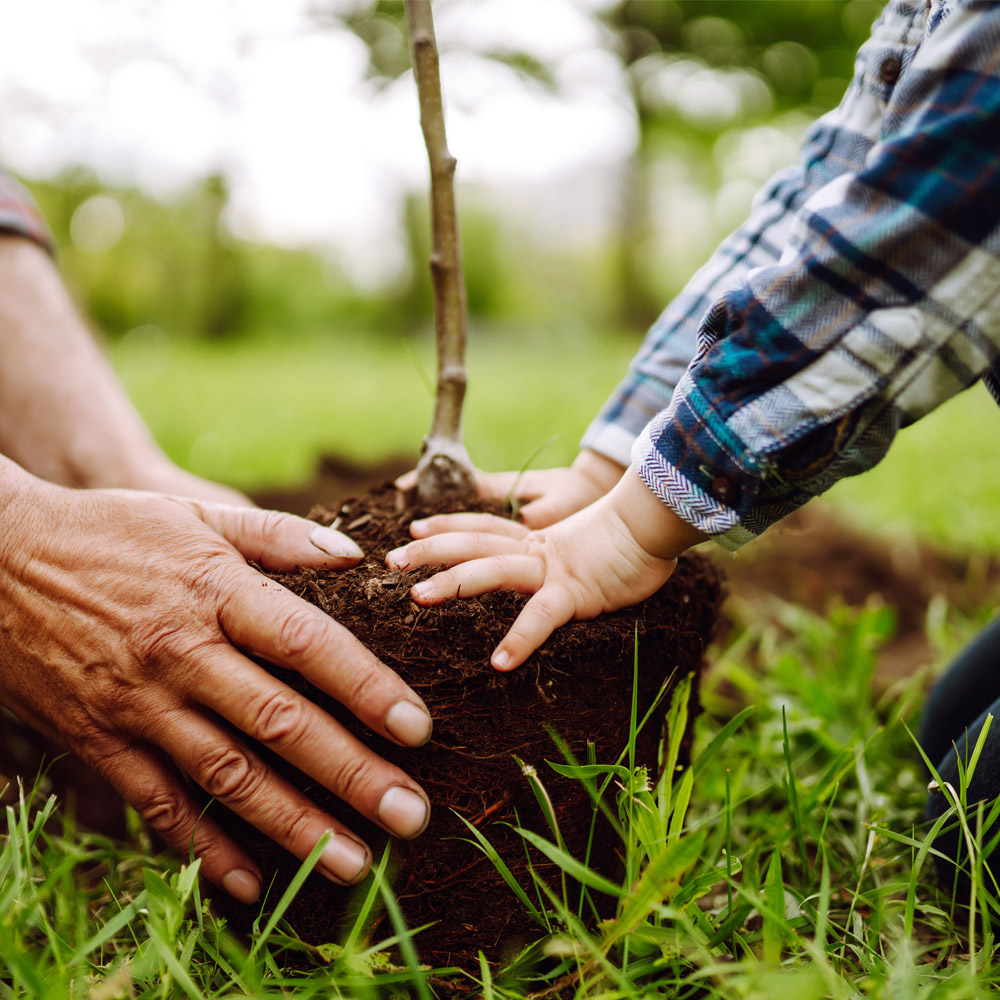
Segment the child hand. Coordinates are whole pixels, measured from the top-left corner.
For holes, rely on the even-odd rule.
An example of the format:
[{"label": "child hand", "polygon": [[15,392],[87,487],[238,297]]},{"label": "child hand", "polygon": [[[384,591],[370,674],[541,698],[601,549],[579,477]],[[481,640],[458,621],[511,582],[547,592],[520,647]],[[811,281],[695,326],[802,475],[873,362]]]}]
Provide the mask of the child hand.
[{"label": "child hand", "polygon": [[411,532],[419,539],[388,554],[389,567],[404,570],[441,562],[452,567],[411,588],[411,598],[419,604],[434,605],[456,596],[473,596],[503,588],[533,595],[493,654],[491,662],[499,670],[516,669],[558,627],[572,619],[584,619],[635,604],[654,593],[672,575],[678,553],[705,537],[681,520],[650,492],[631,469],[610,494],[553,526],[537,530],[491,515],[465,513],[436,516],[411,524]]},{"label": "child hand", "polygon": [[[479,496],[501,499],[512,498],[522,504],[518,512],[519,519],[530,528],[540,528],[552,524],[589,505],[608,492],[618,481],[625,469],[612,460],[596,452],[582,451],[570,467],[565,467],[521,472],[476,473]],[[416,486],[416,472],[411,471],[396,479],[397,489],[408,490]]]}]

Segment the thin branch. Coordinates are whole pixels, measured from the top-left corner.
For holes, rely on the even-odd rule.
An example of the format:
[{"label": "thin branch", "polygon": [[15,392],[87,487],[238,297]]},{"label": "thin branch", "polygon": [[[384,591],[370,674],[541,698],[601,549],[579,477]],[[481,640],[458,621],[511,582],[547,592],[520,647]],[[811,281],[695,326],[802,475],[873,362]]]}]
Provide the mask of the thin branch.
[{"label": "thin branch", "polygon": [[430,260],[438,357],[438,375],[434,414],[418,468],[418,492],[422,499],[432,499],[446,493],[474,492],[474,472],[462,442],[461,417],[467,380],[465,356],[466,336],[466,304],[454,187],[455,160],[447,146],[437,50],[430,0],[404,0],[412,59],[420,107],[420,121],[430,165],[431,190],[432,251]]}]

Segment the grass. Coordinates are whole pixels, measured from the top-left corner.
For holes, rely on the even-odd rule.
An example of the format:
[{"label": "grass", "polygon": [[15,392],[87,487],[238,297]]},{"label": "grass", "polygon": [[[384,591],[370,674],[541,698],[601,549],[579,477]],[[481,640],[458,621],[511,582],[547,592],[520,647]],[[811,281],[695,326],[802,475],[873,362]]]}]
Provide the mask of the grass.
[{"label": "grass", "polygon": [[[333,337],[329,339],[247,340],[225,345],[165,339],[154,331],[139,330],[113,348],[112,359],[129,392],[165,450],[182,466],[244,489],[301,483],[309,479],[319,455],[333,453],[363,463],[416,454],[430,422],[434,360],[430,344],[420,339]],[[538,462],[556,465],[571,462],[584,428],[626,369],[634,345],[626,339],[596,338],[583,334],[534,340],[524,335],[498,331],[476,339],[470,350],[470,387],[465,418],[467,443],[474,461],[484,469],[517,468],[543,445]]]},{"label": "grass", "polygon": [[[157,438],[175,461],[197,473],[246,489],[307,482],[320,455],[331,452],[365,464],[397,456],[415,456],[430,419],[431,395],[424,382],[434,365],[430,345],[423,340],[348,336],[251,340],[219,345],[165,338],[153,328],[140,328],[114,347],[112,361]],[[586,426],[622,376],[637,345],[635,339],[568,330],[534,336],[524,331],[494,330],[472,338],[466,438],[472,459],[483,469],[520,468],[537,450],[536,468],[569,463]],[[923,537],[958,550],[1000,553],[1000,464],[991,461],[996,406],[981,387],[963,394],[900,435],[884,462],[866,475],[841,482],[824,498],[852,522],[879,532]]]},{"label": "grass", "polygon": [[[258,921],[259,930],[249,951],[230,940],[200,894],[194,868],[149,855],[140,838],[124,846],[79,832],[51,801],[26,792],[7,809],[7,834],[0,845],[0,998],[65,998],[352,997],[563,997],[845,998],[985,998],[1000,986],[1000,958],[988,924],[969,917],[966,899],[953,900],[932,877],[933,835],[921,822],[926,775],[910,736],[927,677],[915,676],[876,697],[872,681],[878,648],[893,634],[892,612],[876,604],[861,609],[832,608],[824,618],[784,604],[743,620],[737,604],[731,640],[712,655],[693,765],[682,773],[670,766],[678,746],[666,747],[668,780],[652,788],[625,748],[620,759],[574,770],[620,827],[627,872],[620,882],[609,881],[565,853],[544,787],[549,764],[525,770],[543,807],[522,835],[564,870],[560,882],[521,887],[496,905],[523,907],[536,919],[539,942],[503,967],[483,963],[478,975],[457,975],[419,965],[420,938],[398,924],[390,887],[373,876],[366,905],[386,905],[392,935],[385,942],[348,941],[320,949],[305,947],[280,916],[285,900]],[[939,660],[945,661],[982,623],[936,606],[928,627]],[[587,897],[611,896],[618,916],[595,927],[581,924]],[[287,972],[289,951],[304,952],[313,965],[302,972]]]}]

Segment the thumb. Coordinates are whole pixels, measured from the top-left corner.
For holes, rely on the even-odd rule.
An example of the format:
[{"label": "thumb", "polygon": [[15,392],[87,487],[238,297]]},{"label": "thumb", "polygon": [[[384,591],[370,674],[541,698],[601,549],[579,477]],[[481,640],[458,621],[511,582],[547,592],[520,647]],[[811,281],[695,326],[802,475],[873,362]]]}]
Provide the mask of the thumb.
[{"label": "thumb", "polygon": [[355,565],[363,556],[363,552],[351,538],[336,530],[288,513],[196,501],[192,504],[201,520],[224,538],[245,557],[269,569],[284,571],[303,566],[337,569],[345,569]]}]

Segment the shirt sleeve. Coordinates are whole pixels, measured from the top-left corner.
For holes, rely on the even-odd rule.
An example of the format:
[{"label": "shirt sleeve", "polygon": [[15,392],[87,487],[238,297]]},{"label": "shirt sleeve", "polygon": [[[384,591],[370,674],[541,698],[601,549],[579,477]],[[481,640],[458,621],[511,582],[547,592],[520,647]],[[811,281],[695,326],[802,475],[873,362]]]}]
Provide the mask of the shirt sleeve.
[{"label": "shirt sleeve", "polygon": [[0,170],[0,233],[21,236],[36,242],[50,253],[54,253],[54,242],[50,232],[36,204],[24,187],[8,174]]},{"label": "shirt sleeve", "polygon": [[660,316],[649,331],[624,380],[589,427],[581,443],[582,447],[598,452],[627,467],[632,445],[649,421],[669,405],[674,389],[696,353],[701,320],[716,298],[743,280],[751,270],[777,262],[790,229],[793,209],[805,200],[807,189],[801,167],[795,166],[779,173],[758,193],[749,220],[727,239]]},{"label": "shirt sleeve", "polygon": [[860,166],[841,171],[807,197],[793,215],[779,260],[745,272],[712,303],[695,331],[695,356],[680,376],[667,405],[647,425],[632,447],[631,460],[646,484],[683,519],[734,550],[843,477],[867,470],[883,457],[896,432],[981,378],[997,385],[992,369],[1000,352],[1000,170],[995,151],[1000,118],[1000,4],[971,2],[957,5],[915,51],[904,51],[899,82],[882,80],[888,90],[876,137]]},{"label": "shirt sleeve", "polygon": [[890,3],[873,27],[872,35],[858,54],[854,74],[840,105],[813,124],[804,137],[799,163],[776,174],[756,196],[748,220],[726,239],[652,326],[626,376],[587,431],[581,444],[628,466],[632,445],[649,421],[668,406],[677,385],[698,350],[702,322],[718,299],[743,283],[751,272],[776,264],[789,240],[794,219],[808,198],[847,171],[861,169],[876,138],[887,95],[885,86],[865,70],[869,61],[880,60],[886,53],[915,48],[921,37],[915,26],[923,0],[896,0]]}]

